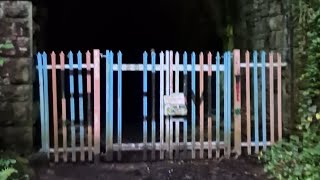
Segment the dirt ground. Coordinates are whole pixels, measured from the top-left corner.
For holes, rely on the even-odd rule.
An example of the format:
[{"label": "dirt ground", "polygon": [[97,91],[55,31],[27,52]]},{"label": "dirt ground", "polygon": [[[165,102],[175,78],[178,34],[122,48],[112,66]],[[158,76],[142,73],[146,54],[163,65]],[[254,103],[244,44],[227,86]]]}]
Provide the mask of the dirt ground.
[{"label": "dirt ground", "polygon": [[263,171],[262,166],[256,159],[247,157],[240,157],[237,159],[228,159],[205,161],[166,161],[148,162],[126,163],[114,163],[84,164],[74,164],[70,163],[66,164],[62,163],[58,164],[51,163],[48,165],[43,166],[43,165],[35,167],[36,175],[39,180],[263,180],[268,178]]}]

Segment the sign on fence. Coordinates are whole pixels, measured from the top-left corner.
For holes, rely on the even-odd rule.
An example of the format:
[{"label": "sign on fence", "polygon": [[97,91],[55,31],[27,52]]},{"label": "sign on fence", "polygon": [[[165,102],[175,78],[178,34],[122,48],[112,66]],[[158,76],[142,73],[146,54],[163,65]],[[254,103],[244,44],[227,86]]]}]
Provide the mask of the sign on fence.
[{"label": "sign on fence", "polygon": [[168,96],[164,96],[165,111],[165,115],[168,116],[183,116],[187,115],[187,112],[186,101],[185,97],[183,93],[174,93]]}]

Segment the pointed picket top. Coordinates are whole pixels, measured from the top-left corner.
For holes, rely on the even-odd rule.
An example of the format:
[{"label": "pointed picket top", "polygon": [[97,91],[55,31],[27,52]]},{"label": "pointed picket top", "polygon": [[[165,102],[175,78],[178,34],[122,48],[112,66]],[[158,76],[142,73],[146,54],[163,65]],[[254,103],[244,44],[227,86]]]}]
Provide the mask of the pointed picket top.
[{"label": "pointed picket top", "polygon": [[64,52],[62,50],[59,54],[60,59],[65,56]]},{"label": "pointed picket top", "polygon": [[220,60],[220,53],[218,51],[216,54],[216,59],[217,61]]},{"label": "pointed picket top", "polygon": [[77,57],[82,57],[82,54],[80,50],[77,52]]},{"label": "pointed picket top", "polygon": [[208,57],[212,58],[212,54],[210,50],[207,54],[208,56]]},{"label": "pointed picket top", "polygon": [[50,55],[52,56],[50,57],[56,56],[56,54],[53,50]]},{"label": "pointed picket top", "polygon": [[73,55],[72,51],[69,51],[68,55],[67,55],[69,59],[71,59]]},{"label": "pointed picket top", "polygon": [[42,56],[40,52],[37,53],[37,58],[38,60],[41,59]]},{"label": "pointed picket top", "polygon": [[263,49],[261,52],[261,61],[264,62],[265,62],[265,59],[266,53]]},{"label": "pointed picket top", "polygon": [[183,56],[186,57],[187,57],[187,53],[188,52],[184,51]]},{"label": "pointed picket top", "polygon": [[175,57],[180,56],[179,52],[177,51],[176,50]]},{"label": "pointed picket top", "polygon": [[156,54],[156,53],[153,49],[151,52],[151,56],[154,56],[155,58]]},{"label": "pointed picket top", "polygon": [[246,49],[245,56],[250,55],[250,52],[247,50]]},{"label": "pointed picket top", "polygon": [[146,58],[147,60],[148,54],[145,50],[143,53],[143,57],[144,61]]},{"label": "pointed picket top", "polygon": [[121,57],[122,57],[122,52],[119,50],[117,54],[118,58]]},{"label": "pointed picket top", "polygon": [[195,58],[195,54],[196,55],[194,51],[191,53],[192,58]]},{"label": "pointed picket top", "polygon": [[205,54],[201,51],[199,55],[201,57],[205,56],[203,55]]},{"label": "pointed picket top", "polygon": [[91,54],[89,50],[86,51],[86,56],[90,56]]},{"label": "pointed picket top", "polygon": [[163,56],[164,54],[164,52],[162,50],[160,53],[160,56]]},{"label": "pointed picket top", "polygon": [[77,54],[78,70],[79,68],[79,71],[82,67],[82,54],[79,50]]},{"label": "pointed picket top", "polygon": [[45,51],[42,53],[42,57],[47,57],[47,53]]}]

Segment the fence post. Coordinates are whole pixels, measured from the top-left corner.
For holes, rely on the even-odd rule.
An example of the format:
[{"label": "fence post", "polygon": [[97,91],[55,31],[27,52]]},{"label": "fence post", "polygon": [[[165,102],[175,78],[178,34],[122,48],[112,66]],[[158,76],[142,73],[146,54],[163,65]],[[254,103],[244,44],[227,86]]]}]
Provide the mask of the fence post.
[{"label": "fence post", "polygon": [[95,49],[94,52],[94,150],[95,162],[99,162],[100,144],[100,50]]}]

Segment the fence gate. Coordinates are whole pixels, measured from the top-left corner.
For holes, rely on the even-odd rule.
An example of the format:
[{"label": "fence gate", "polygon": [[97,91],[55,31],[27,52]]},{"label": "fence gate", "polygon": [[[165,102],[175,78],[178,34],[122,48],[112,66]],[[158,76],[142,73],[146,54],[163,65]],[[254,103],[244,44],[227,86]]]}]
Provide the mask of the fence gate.
[{"label": "fence gate", "polygon": [[[221,54],[201,53],[197,55],[193,52],[180,54],[172,51],[143,53],[143,59],[141,64],[128,64],[122,63],[122,54],[119,50],[115,55],[111,50],[101,54],[99,50],[94,50],[92,54],[89,50],[84,55],[79,51],[75,56],[71,51],[66,55],[62,52],[57,55],[53,52],[47,57],[46,52],[37,54],[37,65],[39,82],[42,152],[46,152],[56,162],[79,161],[98,161],[102,153],[107,161],[122,160],[124,152],[142,152],[142,160],[184,159],[210,159],[224,156],[228,158],[231,154],[241,155],[244,149],[246,154],[257,153],[282,138],[281,68],[287,64],[281,62],[281,57],[279,53],[254,51],[251,55],[247,50],[242,59],[239,50]],[[123,103],[130,103],[123,99],[122,74],[126,71],[142,72],[143,87],[133,87],[141,88],[142,96],[137,98],[143,98],[141,122],[143,129],[141,143],[123,143],[122,128],[127,124],[123,124]],[[101,65],[105,66],[105,73],[101,69]],[[105,110],[105,117],[100,115]],[[115,97],[117,103],[113,104]]]}]

